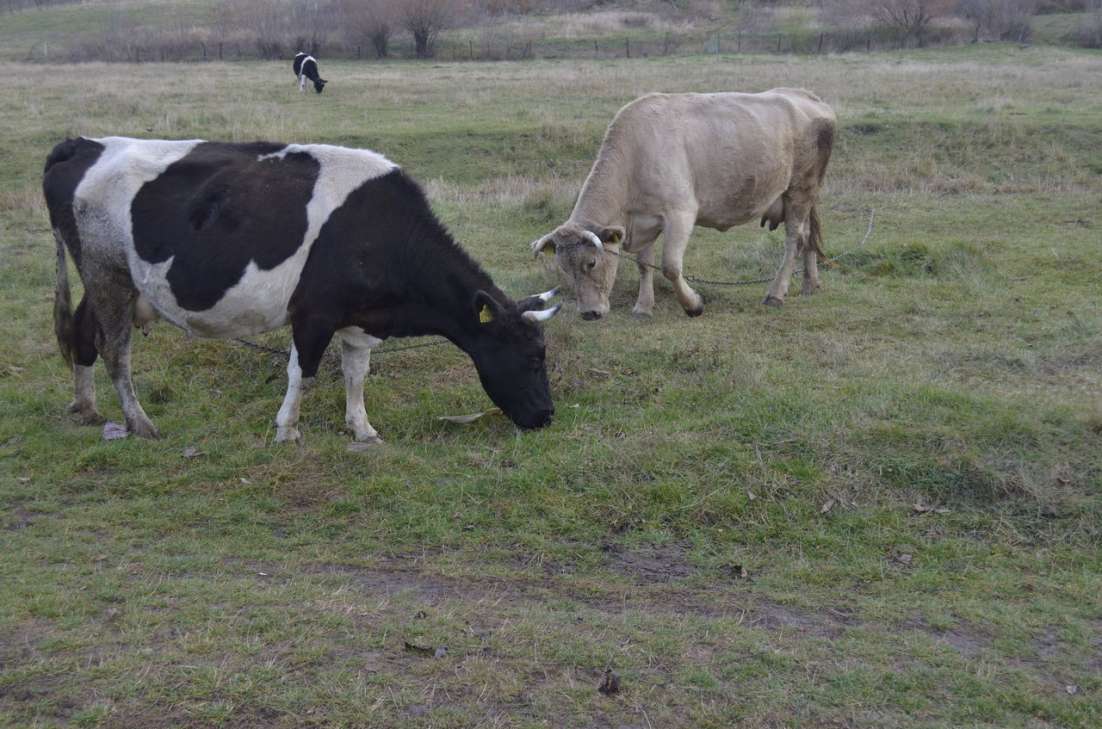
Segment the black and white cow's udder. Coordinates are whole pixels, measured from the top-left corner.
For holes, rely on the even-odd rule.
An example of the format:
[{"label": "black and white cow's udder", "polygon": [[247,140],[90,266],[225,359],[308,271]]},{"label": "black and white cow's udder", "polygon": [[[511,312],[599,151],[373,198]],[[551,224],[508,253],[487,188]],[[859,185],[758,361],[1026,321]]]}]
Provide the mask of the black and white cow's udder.
[{"label": "black and white cow's udder", "polygon": [[[323,145],[234,145],[197,142],[176,155],[149,155],[145,146],[132,144],[133,140],[102,140],[116,164],[93,167],[88,177],[97,178],[146,167],[145,179],[124,180],[123,188],[133,188],[131,199],[116,208],[129,212],[128,266],[136,288],[161,317],[197,335],[215,337],[241,336],[270,330],[288,323],[288,305],[322,226],[353,190],[373,178],[391,171],[395,165],[374,152],[341,150]],[[112,150],[112,146],[129,143],[132,148]]]}]

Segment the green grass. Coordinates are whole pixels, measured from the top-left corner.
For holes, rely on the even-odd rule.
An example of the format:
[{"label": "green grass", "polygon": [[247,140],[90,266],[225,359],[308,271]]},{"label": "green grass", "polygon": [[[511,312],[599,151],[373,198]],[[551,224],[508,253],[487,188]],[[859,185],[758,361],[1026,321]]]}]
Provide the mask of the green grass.
[{"label": "green grass", "polygon": [[[1093,727],[1102,719],[1102,398],[1101,238],[1102,61],[1096,53],[992,47],[820,59],[722,57],[510,64],[330,64],[325,96],[300,96],[283,64],[20,67],[0,87],[0,519],[0,725],[11,726]],[[822,204],[829,252],[847,254],[825,274],[822,296],[791,299],[781,312],[759,306],[765,287],[708,288],[705,316],[687,320],[662,281],[652,322],[630,318],[636,273],[623,268],[607,321],[582,323],[571,308],[547,327],[556,422],[543,432],[519,433],[498,417],[459,427],[435,419],[488,406],[469,362],[451,347],[377,356],[367,387],[368,414],[387,444],[367,453],[348,453],[337,359],[329,358],[303,406],[304,447],[273,446],[272,420],[284,390],[283,362],[228,343],[187,339],[162,324],[135,345],[136,387],[164,440],[106,442],[62,413],[72,385],[52,342],[53,244],[38,189],[43,158],[67,133],[315,141],[374,146],[425,181],[438,213],[502,286],[516,295],[547,288],[555,276],[530,258],[526,243],[564,219],[612,113],[635,95],[652,90],[754,89],[803,84],[835,106],[842,126]],[[708,278],[757,278],[777,265],[782,236],[750,228],[695,232],[687,269]],[[103,371],[97,373],[101,407],[111,420],[122,417]],[[623,692],[607,698],[595,690],[607,665],[620,674]],[[404,644],[449,649],[441,659],[406,650]]]}]

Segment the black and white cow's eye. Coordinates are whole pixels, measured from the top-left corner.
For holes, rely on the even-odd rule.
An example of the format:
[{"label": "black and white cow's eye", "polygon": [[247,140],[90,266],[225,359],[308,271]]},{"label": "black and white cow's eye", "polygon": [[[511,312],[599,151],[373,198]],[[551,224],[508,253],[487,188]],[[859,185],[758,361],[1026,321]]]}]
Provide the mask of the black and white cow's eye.
[{"label": "black and white cow's eye", "polygon": [[595,267],[596,266],[596,262],[595,260],[590,262],[586,265],[586,267],[588,271],[592,271]]}]

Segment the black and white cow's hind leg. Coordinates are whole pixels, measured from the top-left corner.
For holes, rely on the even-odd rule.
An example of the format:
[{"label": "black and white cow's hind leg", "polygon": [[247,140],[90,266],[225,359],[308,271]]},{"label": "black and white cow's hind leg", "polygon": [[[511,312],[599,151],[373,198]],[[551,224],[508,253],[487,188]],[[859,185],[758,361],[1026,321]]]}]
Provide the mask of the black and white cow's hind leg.
[{"label": "black and white cow's hind leg", "polygon": [[364,380],[370,369],[370,350],[382,341],[367,334],[357,327],[349,327],[338,331],[342,341],[342,368],[346,392],[346,425],[353,434],[356,441],[367,443],[382,443],[381,439],[368,421],[364,401]]},{"label": "black and white cow's hind leg", "polygon": [[97,410],[94,377],[94,365],[98,355],[95,342],[97,330],[97,324],[86,293],[78,306],[73,318],[72,345],[74,384],[74,400],[68,405],[68,412],[77,414],[83,425],[98,425],[105,421]]},{"label": "black and white cow's hind leg", "polygon": [[159,432],[147,416],[137,397],[133,386],[130,364],[130,341],[133,319],[133,303],[137,293],[127,275],[97,270],[83,270],[87,294],[98,325],[96,348],[103,358],[109,375],[117,391],[123,411],[128,431],[138,436],[148,438],[159,438]]},{"label": "black and white cow's hind leg", "polygon": [[304,73],[299,75],[299,87],[300,93],[305,93],[306,84],[307,78]]}]

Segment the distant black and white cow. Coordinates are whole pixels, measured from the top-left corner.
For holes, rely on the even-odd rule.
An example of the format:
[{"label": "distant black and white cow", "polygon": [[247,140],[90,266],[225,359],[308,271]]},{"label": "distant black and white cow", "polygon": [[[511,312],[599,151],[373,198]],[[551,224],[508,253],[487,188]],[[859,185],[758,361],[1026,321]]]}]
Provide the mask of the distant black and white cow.
[{"label": "distant black and white cow", "polygon": [[306,81],[309,80],[313,83],[316,93],[321,94],[327,81],[320,78],[317,61],[314,57],[304,52],[300,52],[294,57],[293,64],[293,72],[298,79],[300,92],[304,92]]},{"label": "distant black and white cow", "polygon": [[[378,441],[364,409],[363,386],[371,349],[386,338],[433,334],[445,337],[469,355],[490,398],[521,428],[546,426],[554,412],[544,363],[545,347],[540,325],[560,308],[544,309],[551,292],[514,303],[454,241],[435,217],[420,187],[396,165],[375,152],[326,145],[143,140],[113,137],[69,139],[55,146],[45,164],[44,191],[57,244],[57,287],[54,320],[61,353],[74,366],[75,398],[69,409],[90,423],[98,421],[92,372],[97,355],[102,355],[119,396],[129,431],[148,438],[159,435],[134,394],[129,361],[131,328],[159,316],[193,335],[223,338],[251,335],[291,324],[292,334],[287,393],[276,419],[276,441],[296,440],[303,380],[315,377],[323,353],[335,335],[341,342],[346,395],[346,422],[358,441]],[[73,315],[67,278],[66,247],[74,259],[86,292]]]}]

